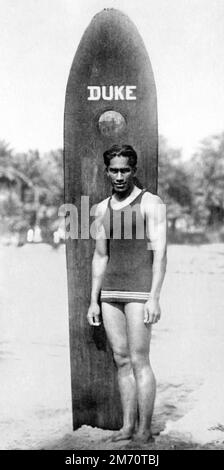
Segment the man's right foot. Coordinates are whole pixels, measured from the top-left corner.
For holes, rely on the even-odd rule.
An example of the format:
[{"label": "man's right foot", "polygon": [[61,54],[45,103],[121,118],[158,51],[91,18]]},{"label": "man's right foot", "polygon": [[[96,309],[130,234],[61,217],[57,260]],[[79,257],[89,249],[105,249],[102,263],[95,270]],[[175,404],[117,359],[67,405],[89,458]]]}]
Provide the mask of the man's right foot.
[{"label": "man's right foot", "polygon": [[138,432],[134,434],[132,439],[135,443],[139,443],[146,444],[151,442],[152,444],[155,440],[153,436],[152,436],[151,432]]}]

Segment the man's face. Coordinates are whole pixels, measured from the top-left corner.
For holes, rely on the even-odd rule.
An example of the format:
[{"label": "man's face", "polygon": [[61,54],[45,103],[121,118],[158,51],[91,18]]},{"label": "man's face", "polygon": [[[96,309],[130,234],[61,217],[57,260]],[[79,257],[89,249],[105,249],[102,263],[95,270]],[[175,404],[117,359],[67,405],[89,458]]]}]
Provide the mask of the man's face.
[{"label": "man's face", "polygon": [[133,178],[136,172],[136,168],[131,167],[128,162],[129,161],[128,157],[119,156],[119,157],[116,156],[111,159],[110,164],[107,169],[107,173],[113,188],[116,193],[121,193],[126,192],[133,187],[134,183]]}]

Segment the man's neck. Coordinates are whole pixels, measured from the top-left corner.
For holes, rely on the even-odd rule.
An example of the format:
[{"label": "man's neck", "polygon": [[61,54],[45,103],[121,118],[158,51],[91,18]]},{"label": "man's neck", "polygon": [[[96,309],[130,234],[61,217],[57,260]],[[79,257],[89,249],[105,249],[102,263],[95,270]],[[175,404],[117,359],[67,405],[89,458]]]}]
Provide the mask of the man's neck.
[{"label": "man's neck", "polygon": [[117,202],[121,202],[128,198],[132,193],[133,192],[135,191],[137,187],[133,184],[133,186],[132,186],[126,191],[122,193],[116,193],[116,191],[113,195],[113,197]]}]

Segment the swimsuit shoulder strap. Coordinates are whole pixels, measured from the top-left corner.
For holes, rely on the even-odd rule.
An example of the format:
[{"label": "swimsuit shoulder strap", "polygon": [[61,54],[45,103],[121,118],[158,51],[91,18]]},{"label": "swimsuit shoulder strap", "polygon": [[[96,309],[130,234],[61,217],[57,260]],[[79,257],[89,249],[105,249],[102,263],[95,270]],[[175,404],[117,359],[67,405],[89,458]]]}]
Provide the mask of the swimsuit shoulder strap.
[{"label": "swimsuit shoulder strap", "polygon": [[143,188],[139,194],[138,194],[134,200],[130,202],[130,205],[135,204],[136,204],[137,201],[138,203],[139,198],[141,202],[142,197],[145,191],[146,193],[147,189]]}]

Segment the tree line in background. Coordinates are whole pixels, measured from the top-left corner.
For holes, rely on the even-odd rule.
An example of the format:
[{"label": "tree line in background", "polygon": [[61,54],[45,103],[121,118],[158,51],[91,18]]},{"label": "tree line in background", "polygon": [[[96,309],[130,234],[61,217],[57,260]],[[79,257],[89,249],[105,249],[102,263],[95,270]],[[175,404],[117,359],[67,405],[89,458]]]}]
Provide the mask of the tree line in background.
[{"label": "tree line in background", "polygon": [[[159,168],[158,193],[167,205],[167,210],[170,241],[224,241],[223,221],[224,220],[224,133],[206,138],[202,141],[196,153],[187,162],[182,159],[181,150],[172,148],[164,137],[160,136],[159,149]],[[58,209],[63,202],[63,153],[61,149],[53,150],[41,157],[39,150],[31,150],[26,153],[14,153],[4,141],[0,141],[0,236],[6,235],[6,233],[19,234],[21,244],[25,241],[28,230],[38,226],[41,230],[43,240],[51,242],[53,233],[59,228]]]}]

